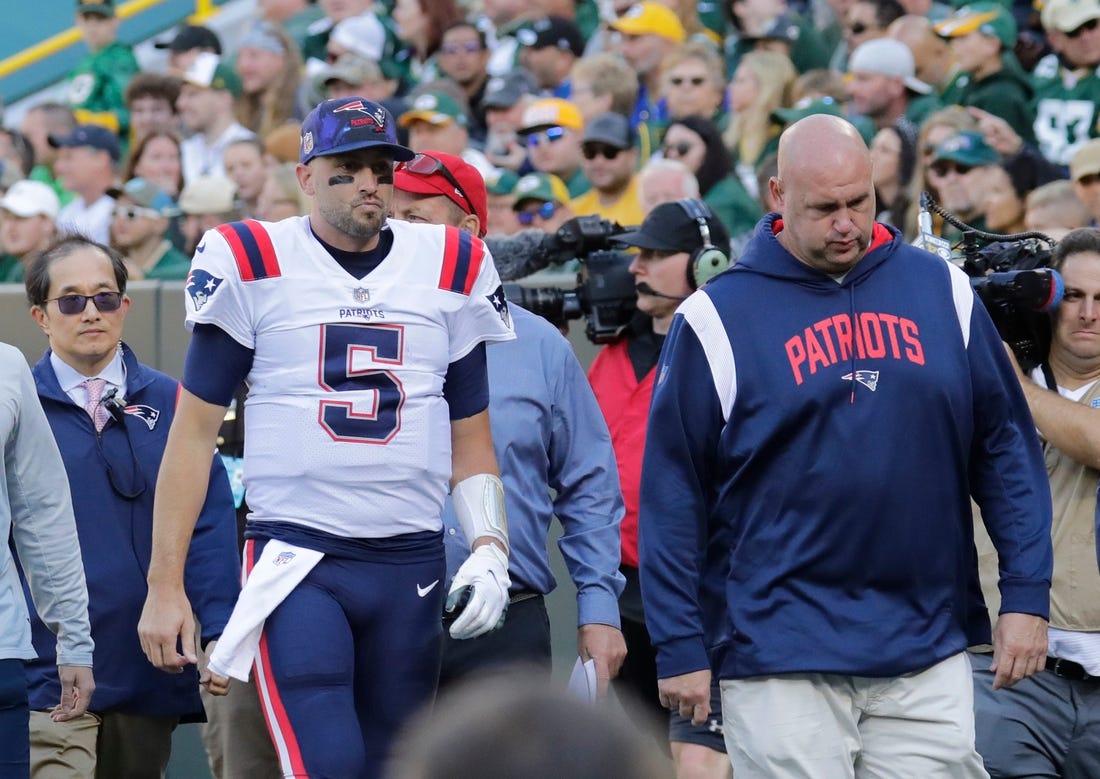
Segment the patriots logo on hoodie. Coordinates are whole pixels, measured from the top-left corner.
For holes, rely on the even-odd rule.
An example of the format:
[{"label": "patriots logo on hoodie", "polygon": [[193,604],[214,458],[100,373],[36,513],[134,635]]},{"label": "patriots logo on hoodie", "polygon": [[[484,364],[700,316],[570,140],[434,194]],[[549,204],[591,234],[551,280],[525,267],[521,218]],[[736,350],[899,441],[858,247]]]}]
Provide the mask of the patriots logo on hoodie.
[{"label": "patriots logo on hoodie", "polygon": [[848,373],[841,378],[846,381],[852,381],[853,379],[857,382],[865,386],[873,392],[876,390],[880,375],[880,372],[876,370],[858,370],[853,373]]}]

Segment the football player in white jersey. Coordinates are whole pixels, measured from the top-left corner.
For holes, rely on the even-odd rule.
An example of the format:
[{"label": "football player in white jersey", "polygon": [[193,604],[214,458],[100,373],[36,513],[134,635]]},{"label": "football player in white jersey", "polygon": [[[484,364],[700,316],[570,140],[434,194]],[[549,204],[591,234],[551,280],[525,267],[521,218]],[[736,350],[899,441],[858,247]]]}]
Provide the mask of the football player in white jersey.
[{"label": "football player in white jersey", "polygon": [[179,403],[158,482],[149,593],[139,630],[149,661],[169,672],[195,661],[193,621],[181,574],[202,496],[197,466],[209,452],[236,385],[247,379],[245,477],[250,509],[245,556],[246,581],[232,618],[211,656],[204,682],[212,692],[224,692],[231,678],[247,679],[253,664],[271,735],[286,776],[374,777],[381,773],[394,733],[409,714],[432,698],[438,671],[445,568],[440,515],[448,484],[471,551],[445,596],[452,638],[471,638],[501,623],[508,600],[508,541],[501,483],[490,436],[485,343],[514,338],[498,274],[481,241],[454,228],[386,221],[393,193],[393,164],[414,154],[396,141],[393,119],[382,106],[355,97],[324,101],[303,121],[298,179],[312,203],[311,214],[274,223],[234,222],[209,231],[197,247],[186,289],[187,323],[192,332]]}]

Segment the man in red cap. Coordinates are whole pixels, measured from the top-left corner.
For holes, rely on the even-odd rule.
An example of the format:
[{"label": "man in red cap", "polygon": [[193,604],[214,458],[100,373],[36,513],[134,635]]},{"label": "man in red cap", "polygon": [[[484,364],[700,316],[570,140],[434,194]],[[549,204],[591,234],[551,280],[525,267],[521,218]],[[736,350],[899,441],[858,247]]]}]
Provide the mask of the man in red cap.
[{"label": "man in red cap", "polygon": [[455,155],[437,151],[426,151],[415,156],[412,160],[399,164],[395,172],[392,212],[395,218],[412,222],[452,225],[479,237],[484,237],[488,226],[487,192],[483,178],[476,168]]}]

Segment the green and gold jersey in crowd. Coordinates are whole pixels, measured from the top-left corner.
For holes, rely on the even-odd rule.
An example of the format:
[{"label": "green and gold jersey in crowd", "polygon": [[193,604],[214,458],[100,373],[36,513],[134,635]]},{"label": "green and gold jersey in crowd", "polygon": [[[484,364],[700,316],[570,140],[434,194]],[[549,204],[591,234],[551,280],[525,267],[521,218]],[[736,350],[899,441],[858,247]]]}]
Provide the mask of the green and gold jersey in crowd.
[{"label": "green and gold jersey in crowd", "polygon": [[71,72],[68,87],[67,101],[75,113],[79,123],[95,124],[107,127],[119,134],[120,138],[128,137],[129,121],[124,99],[124,93],[130,79],[140,70],[131,48],[123,44],[116,42],[99,51],[91,53]]},{"label": "green and gold jersey in crowd", "polygon": [[1056,56],[1052,54],[1040,60],[1032,74],[1032,86],[1034,91],[1035,135],[1041,154],[1052,162],[1067,165],[1078,148],[1092,138],[1100,137],[1097,113],[1097,105],[1100,100],[1100,78],[1095,67],[1071,70],[1061,65]]}]

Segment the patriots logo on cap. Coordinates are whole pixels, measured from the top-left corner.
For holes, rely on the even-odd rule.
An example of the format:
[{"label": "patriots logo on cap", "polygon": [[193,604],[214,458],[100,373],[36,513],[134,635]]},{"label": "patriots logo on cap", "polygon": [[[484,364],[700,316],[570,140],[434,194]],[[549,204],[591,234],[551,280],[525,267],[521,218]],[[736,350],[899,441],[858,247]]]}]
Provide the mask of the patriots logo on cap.
[{"label": "patriots logo on cap", "polygon": [[332,110],[333,114],[342,112],[355,111],[369,114],[365,104],[362,100],[357,100],[345,104]]},{"label": "patriots logo on cap", "polygon": [[486,297],[500,316],[501,320],[506,326],[511,327],[511,320],[503,285],[499,285],[492,295]]},{"label": "patriots logo on cap", "polygon": [[188,275],[185,288],[197,311],[203,307],[221,284],[223,279],[215,277],[206,271],[199,269],[194,269]]},{"label": "patriots logo on cap", "polygon": [[154,429],[160,415],[160,411],[149,406],[145,405],[129,405],[124,408],[124,413],[141,419],[147,426],[150,431]]}]

